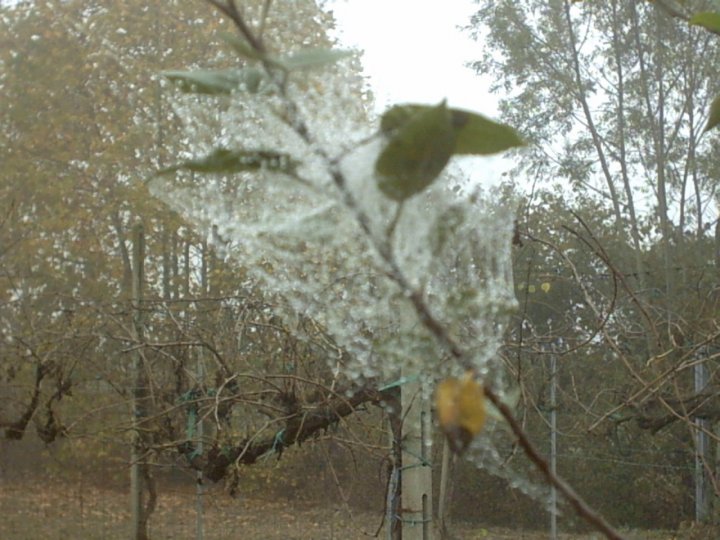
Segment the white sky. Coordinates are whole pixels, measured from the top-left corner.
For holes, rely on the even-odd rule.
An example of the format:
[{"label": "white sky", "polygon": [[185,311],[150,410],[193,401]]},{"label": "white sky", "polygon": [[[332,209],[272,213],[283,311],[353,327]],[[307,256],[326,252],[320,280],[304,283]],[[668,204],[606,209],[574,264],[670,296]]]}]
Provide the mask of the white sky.
[{"label": "white sky", "polygon": [[[460,28],[469,24],[470,16],[478,8],[473,0],[331,0],[327,4],[334,14],[338,24],[339,38],[343,45],[363,52],[361,59],[376,98],[378,111],[384,110],[388,105],[407,102],[435,104],[447,97],[449,106],[467,109],[492,117],[497,117],[497,100],[488,92],[489,84],[464,64],[480,57],[483,46],[471,39],[468,33]],[[472,176],[474,181],[485,185],[495,183],[502,171],[509,167],[498,157],[483,158],[462,158],[464,171]]]},{"label": "white sky", "polygon": [[335,0],[329,3],[338,22],[341,41],[346,45],[363,51],[362,61],[377,96],[379,109],[389,104],[406,101],[437,103],[447,96],[450,106],[472,109],[490,116],[496,113],[495,99],[488,94],[487,85],[464,64],[480,57],[482,47],[459,28],[468,24],[470,17],[477,6],[472,0]]}]

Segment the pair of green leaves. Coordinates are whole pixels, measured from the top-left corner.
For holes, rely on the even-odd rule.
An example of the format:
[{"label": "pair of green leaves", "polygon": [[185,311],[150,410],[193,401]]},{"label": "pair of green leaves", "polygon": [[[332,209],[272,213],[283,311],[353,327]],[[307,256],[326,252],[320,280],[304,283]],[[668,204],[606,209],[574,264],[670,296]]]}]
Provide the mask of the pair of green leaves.
[{"label": "pair of green leaves", "polygon": [[[158,174],[170,174],[180,170],[200,173],[231,174],[264,170],[294,175],[299,164],[287,154],[266,150],[232,150],[224,148],[216,148],[209,155],[193,160],[189,160],[162,170]],[[263,81],[268,74],[260,67],[248,66],[240,69],[178,71],[166,71],[162,74],[168,79],[176,83],[182,92],[209,95],[228,95],[239,90],[256,93],[262,88]],[[244,40],[234,35],[224,35],[223,39],[244,59],[264,62],[269,67],[288,72],[322,67],[352,55],[352,51],[316,49],[303,50],[286,56],[274,56],[256,49]]]},{"label": "pair of green leaves", "polygon": [[508,126],[494,122],[478,114],[451,108],[443,101],[438,106],[410,105],[393,106],[381,118],[381,131],[389,140],[375,163],[375,171],[379,189],[390,199],[400,202],[426,189],[438,177],[453,155],[490,155],[524,144],[515,131]]},{"label": "pair of green leaves", "polygon": [[[257,67],[250,66],[239,69],[175,71],[162,72],[164,76],[177,84],[178,88],[184,92],[211,95],[228,95],[235,91],[242,90],[252,93],[258,92],[266,75],[265,71]],[[267,65],[286,72],[319,68],[336,62],[353,54],[350,50],[314,49],[302,50],[286,56],[276,56],[256,50],[244,40],[235,35],[224,35],[223,39],[243,58],[250,60],[263,62]]]}]

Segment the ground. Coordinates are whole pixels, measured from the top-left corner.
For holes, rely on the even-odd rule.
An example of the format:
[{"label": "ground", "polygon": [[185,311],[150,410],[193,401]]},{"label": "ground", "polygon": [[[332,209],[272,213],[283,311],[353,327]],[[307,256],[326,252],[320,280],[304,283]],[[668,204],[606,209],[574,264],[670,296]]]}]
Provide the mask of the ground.
[{"label": "ground", "polygon": [[[65,540],[69,539],[110,540],[128,538],[128,494],[115,488],[90,486],[79,483],[41,483],[34,481],[27,485],[16,482],[7,482],[0,487],[0,538],[4,540]],[[354,512],[351,517],[342,506],[322,505],[257,498],[230,497],[218,488],[212,488],[204,502],[204,536],[205,540],[241,538],[248,540],[320,540],[330,539],[365,540],[374,536],[379,525],[378,513]],[[153,540],[196,538],[196,501],[192,486],[167,488],[161,492],[157,510],[152,520],[151,536]],[[509,540],[545,540],[548,536],[547,531],[524,532],[483,527],[467,523],[458,523],[454,528],[456,539]],[[627,533],[629,540],[670,540],[674,535],[657,531]],[[600,535],[560,535],[563,540],[598,540]],[[376,537],[384,540],[386,533],[382,532]]]}]

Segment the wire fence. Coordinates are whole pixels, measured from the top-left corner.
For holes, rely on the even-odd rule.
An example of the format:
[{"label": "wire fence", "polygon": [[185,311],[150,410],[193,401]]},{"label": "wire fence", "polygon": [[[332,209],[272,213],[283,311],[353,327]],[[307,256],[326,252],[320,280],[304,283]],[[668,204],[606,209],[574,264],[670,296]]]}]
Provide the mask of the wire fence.
[{"label": "wire fence", "polygon": [[[235,497],[229,495],[225,485],[205,482],[199,506],[195,475],[190,472],[179,473],[170,469],[158,471],[158,505],[152,516],[150,530],[152,539],[175,538],[323,539],[328,538],[365,539],[378,533],[383,521],[386,477],[377,462],[360,456],[339,456],[334,464],[339,471],[340,493],[329,472],[316,464],[319,448],[308,447],[259,464],[257,471],[247,466],[247,476],[241,479]],[[69,457],[59,462],[50,455],[55,451],[22,441],[18,443],[4,442],[0,450],[6,458],[0,471],[0,539],[58,538],[117,539],[128,537],[130,511],[126,464],[117,461],[104,468],[77,470]],[[609,507],[622,504],[637,507],[625,509],[624,516],[637,512],[637,522],[627,521],[623,525],[645,527],[654,520],[659,527],[670,528],[692,519],[694,462],[692,452],[678,450],[672,456],[660,449],[628,448],[624,456],[599,447],[595,452],[563,450],[563,441],[569,448],[572,438],[558,439],[558,471],[571,478],[580,471],[596,472],[583,478],[579,490],[593,494],[594,501],[606,499]],[[518,538],[547,538],[547,500],[528,500],[519,504],[519,495],[502,482],[466,464],[455,469],[453,511],[456,526],[470,535],[489,530],[487,538],[499,538],[514,528]],[[673,479],[673,490],[678,492],[675,500],[661,500],[662,486],[657,486],[653,508],[653,494],[633,492],[651,484],[657,474]],[[560,530],[566,533],[576,526],[567,516],[573,512],[561,505]],[[675,514],[667,517],[667,507],[675,505]],[[619,493],[616,486],[625,485],[627,491]],[[315,454],[314,466],[306,462]],[[484,510],[478,507],[477,500],[483,501]],[[198,518],[203,523],[199,535]],[[23,452],[17,448],[28,445]]]}]

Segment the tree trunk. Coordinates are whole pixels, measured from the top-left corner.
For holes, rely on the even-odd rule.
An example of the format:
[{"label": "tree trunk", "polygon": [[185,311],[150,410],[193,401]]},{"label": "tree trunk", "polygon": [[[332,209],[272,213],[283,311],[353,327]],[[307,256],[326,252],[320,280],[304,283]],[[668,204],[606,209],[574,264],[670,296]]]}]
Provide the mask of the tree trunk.
[{"label": "tree trunk", "polygon": [[132,528],[131,539],[136,540],[149,540],[148,526],[149,518],[156,505],[156,493],[154,483],[148,466],[145,462],[147,445],[142,434],[144,430],[143,421],[148,415],[148,382],[144,361],[143,352],[139,346],[143,339],[143,300],[145,243],[143,225],[138,225],[134,228],[133,235],[132,298],[133,308],[133,336],[138,346],[133,353],[132,366],[132,422],[133,428],[131,450],[131,524]]}]

